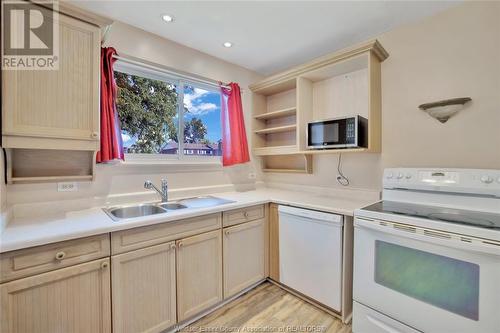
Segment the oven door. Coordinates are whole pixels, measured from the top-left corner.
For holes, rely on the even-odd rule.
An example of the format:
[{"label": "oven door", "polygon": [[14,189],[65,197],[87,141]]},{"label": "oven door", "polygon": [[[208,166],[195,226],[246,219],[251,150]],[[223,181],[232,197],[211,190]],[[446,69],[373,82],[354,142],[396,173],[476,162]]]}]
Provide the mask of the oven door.
[{"label": "oven door", "polygon": [[487,333],[500,332],[500,246],[467,240],[457,235],[447,238],[446,233],[379,221],[373,221],[355,218],[354,280],[353,296],[356,301],[385,315],[423,332],[451,333],[466,332],[482,332]]}]

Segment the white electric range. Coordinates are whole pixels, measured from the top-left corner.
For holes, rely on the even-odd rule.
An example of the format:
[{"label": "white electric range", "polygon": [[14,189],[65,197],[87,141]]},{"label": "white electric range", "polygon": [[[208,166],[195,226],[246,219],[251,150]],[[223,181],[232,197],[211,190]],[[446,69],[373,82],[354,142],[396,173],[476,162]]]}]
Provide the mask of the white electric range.
[{"label": "white electric range", "polygon": [[500,170],[491,170],[406,168],[385,170],[383,182],[383,201],[355,211],[353,310],[353,333],[402,332],[471,333],[500,333]]}]

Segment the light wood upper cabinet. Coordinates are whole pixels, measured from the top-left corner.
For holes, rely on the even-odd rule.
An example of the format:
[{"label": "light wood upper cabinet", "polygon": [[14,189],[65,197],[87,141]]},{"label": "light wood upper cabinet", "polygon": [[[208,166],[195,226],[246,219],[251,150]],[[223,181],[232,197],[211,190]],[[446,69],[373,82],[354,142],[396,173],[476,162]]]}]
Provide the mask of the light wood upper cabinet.
[{"label": "light wood upper cabinet", "polygon": [[2,87],[3,147],[8,148],[15,148],[97,150],[99,141],[99,84],[100,62],[100,28],[60,13],[58,17],[59,29],[59,70],[2,70]]},{"label": "light wood upper cabinet", "polygon": [[104,333],[111,332],[110,275],[109,259],[102,259],[10,282],[0,285],[1,309],[1,333],[75,332],[89,332]]},{"label": "light wood upper cabinet", "polygon": [[224,269],[224,297],[227,298],[262,280],[266,277],[266,226],[265,219],[262,219],[246,223],[223,229],[223,247]]},{"label": "light wood upper cabinet", "polygon": [[216,304],[222,300],[222,238],[220,230],[210,232],[177,241],[177,298],[178,320],[181,321],[190,317]]},{"label": "light wood upper cabinet", "polygon": [[112,257],[112,280],[113,302],[113,331],[117,333],[160,332],[176,324],[176,287],[175,242],[170,242],[118,255]]}]

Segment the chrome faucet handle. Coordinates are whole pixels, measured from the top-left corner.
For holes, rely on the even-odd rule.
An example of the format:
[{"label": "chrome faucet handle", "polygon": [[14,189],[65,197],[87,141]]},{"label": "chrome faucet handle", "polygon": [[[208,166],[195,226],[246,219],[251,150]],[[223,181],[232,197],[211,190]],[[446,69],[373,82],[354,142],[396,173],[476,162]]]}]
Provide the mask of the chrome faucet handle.
[{"label": "chrome faucet handle", "polygon": [[153,187],[153,185],[151,181],[150,180],[146,180],[144,184],[144,188],[148,189],[152,189]]}]

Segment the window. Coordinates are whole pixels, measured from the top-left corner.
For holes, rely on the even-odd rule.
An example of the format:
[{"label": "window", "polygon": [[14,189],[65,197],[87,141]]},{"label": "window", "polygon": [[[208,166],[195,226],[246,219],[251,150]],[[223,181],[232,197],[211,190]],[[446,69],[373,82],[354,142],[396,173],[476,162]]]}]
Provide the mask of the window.
[{"label": "window", "polygon": [[221,125],[220,94],[218,88],[186,81],[166,75],[161,72],[118,61],[115,65],[115,76],[117,87],[117,110],[120,120],[125,153],[128,160],[145,159],[195,159],[199,157],[204,160],[219,159],[222,153],[221,142]]}]

